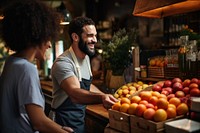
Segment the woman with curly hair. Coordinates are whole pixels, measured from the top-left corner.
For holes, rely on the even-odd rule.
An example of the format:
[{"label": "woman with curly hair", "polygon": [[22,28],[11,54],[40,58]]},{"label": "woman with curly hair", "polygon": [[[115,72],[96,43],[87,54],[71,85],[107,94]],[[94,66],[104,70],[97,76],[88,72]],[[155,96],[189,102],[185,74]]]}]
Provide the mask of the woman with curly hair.
[{"label": "woman with curly hair", "polygon": [[16,52],[9,56],[6,60],[5,64],[0,80],[0,133],[36,133],[40,132],[45,133],[64,133],[74,131],[68,127],[63,127],[58,124],[54,122],[46,116],[44,112],[45,102],[44,97],[41,90],[40,82],[38,72],[36,68],[32,63],[35,58],[41,60],[45,60],[45,51],[51,47],[51,41],[56,41],[59,34],[59,15],[52,9],[43,3],[35,0],[18,0],[8,7],[3,11],[4,18],[2,21],[2,38],[8,48]]}]

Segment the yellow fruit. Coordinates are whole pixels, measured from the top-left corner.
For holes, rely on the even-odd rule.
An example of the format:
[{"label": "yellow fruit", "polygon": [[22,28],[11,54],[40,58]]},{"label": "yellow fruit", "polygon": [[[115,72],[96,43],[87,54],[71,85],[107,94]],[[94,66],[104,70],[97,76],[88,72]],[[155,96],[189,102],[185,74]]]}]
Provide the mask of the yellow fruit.
[{"label": "yellow fruit", "polygon": [[143,82],[142,81],[138,81],[137,84],[139,84],[141,87],[143,84]]},{"label": "yellow fruit", "polygon": [[119,98],[119,94],[115,93],[114,96],[115,98]]},{"label": "yellow fruit", "polygon": [[120,101],[122,105],[124,103],[130,104],[131,103],[130,99],[126,98],[128,97],[123,97],[123,99],[122,97]]}]

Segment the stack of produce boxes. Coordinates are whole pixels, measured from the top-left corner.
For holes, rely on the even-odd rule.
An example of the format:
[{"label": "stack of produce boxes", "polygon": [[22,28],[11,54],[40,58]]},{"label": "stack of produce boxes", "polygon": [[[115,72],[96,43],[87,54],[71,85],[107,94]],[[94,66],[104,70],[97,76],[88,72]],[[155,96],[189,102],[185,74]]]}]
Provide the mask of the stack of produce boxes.
[{"label": "stack of produce boxes", "polygon": [[190,106],[188,101],[189,101],[191,97],[200,97],[200,92],[199,88],[200,84],[200,80],[196,78],[182,80],[179,78],[175,78],[172,80],[166,80],[155,84],[151,86],[136,92],[129,97],[124,97],[120,98],[118,102],[111,107],[113,108],[109,110],[109,127],[117,131],[128,133],[145,133],[149,132],[154,133],[160,133],[165,132],[164,124],[167,122],[179,119],[188,117],[189,109]]}]

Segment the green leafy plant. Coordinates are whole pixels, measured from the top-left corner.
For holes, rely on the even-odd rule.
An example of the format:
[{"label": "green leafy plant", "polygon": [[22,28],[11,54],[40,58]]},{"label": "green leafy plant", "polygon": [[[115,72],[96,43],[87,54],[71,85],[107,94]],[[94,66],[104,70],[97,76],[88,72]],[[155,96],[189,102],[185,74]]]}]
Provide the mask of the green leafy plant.
[{"label": "green leafy plant", "polygon": [[184,36],[187,35],[189,36],[189,40],[197,40],[197,44],[199,48],[200,46],[200,35],[199,34],[195,32],[191,29],[187,27],[186,27],[180,32],[180,36]]},{"label": "green leafy plant", "polygon": [[9,54],[8,54],[7,50],[4,46],[4,45],[0,43],[0,61],[4,61]]},{"label": "green leafy plant", "polygon": [[132,47],[136,45],[136,42],[135,44],[138,34],[138,30],[135,28],[132,29],[128,31],[125,29],[121,29],[114,33],[113,37],[112,38],[109,42],[103,42],[102,40],[100,41],[102,45],[103,53],[102,53],[104,61],[106,65],[106,69],[111,69],[114,76],[115,75],[122,75],[126,67],[127,67],[131,64],[132,60]]},{"label": "green leafy plant", "polygon": [[5,47],[1,42],[0,45],[0,76],[4,65],[4,62],[8,55],[9,55],[6,48]]}]

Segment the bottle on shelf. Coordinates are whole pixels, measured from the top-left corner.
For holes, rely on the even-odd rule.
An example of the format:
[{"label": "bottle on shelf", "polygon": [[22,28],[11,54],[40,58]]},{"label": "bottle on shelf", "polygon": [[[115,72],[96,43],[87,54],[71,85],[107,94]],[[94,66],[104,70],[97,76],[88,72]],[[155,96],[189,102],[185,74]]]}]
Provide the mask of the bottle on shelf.
[{"label": "bottle on shelf", "polygon": [[178,75],[182,78],[184,78],[186,75],[186,53],[188,44],[189,36],[181,36],[180,38],[182,43],[181,44],[180,48],[178,50],[178,62],[180,73],[180,75]]}]

